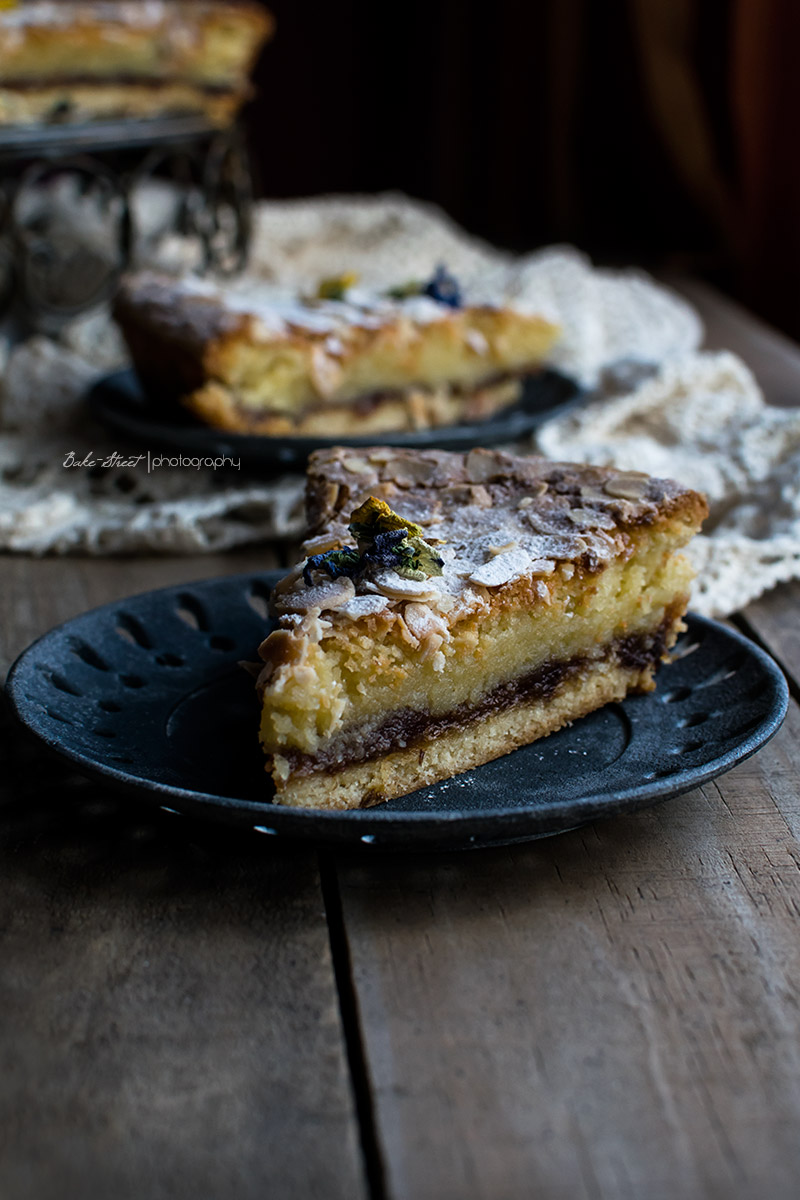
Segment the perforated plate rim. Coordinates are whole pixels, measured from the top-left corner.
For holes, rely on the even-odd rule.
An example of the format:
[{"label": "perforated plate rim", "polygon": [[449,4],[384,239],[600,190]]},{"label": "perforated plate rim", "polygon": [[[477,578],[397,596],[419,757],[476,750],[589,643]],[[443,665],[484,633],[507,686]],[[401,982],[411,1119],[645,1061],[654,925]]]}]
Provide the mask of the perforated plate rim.
[{"label": "perforated plate rim", "polygon": [[[25,650],[9,671],[6,687],[15,716],[50,749],[90,776],[97,776],[143,800],[180,813],[247,825],[259,832],[334,844],[373,845],[385,849],[460,849],[547,836],[604,816],[635,810],[679,794],[715,778],[762,747],[778,730],[788,709],[789,689],[780,668],[767,654],[738,632],[706,618],[689,615],[687,638],[700,636],[700,652],[709,638],[744,657],[742,661],[763,680],[763,698],[754,721],[733,746],[695,766],[674,771],[664,778],[636,779],[622,769],[621,784],[612,794],[588,791],[564,800],[547,800],[547,806],[504,808],[488,797],[486,810],[466,810],[397,812],[386,806],[343,812],[296,809],[177,786],[134,775],[113,762],[110,750],[84,754],[50,729],[41,693],[48,656],[66,635],[85,639],[92,628],[101,629],[109,618],[116,621],[122,608],[135,616],[137,606],[156,604],[174,610],[181,595],[240,594],[245,601],[255,587],[270,588],[284,573],[275,571],[225,576],[146,592],[97,608],[51,630]],[[207,682],[211,650],[191,665],[184,689],[187,697]],[[647,720],[648,704],[663,706],[658,692],[637,698],[637,724]],[[228,674],[235,659],[215,660]],[[471,773],[479,782],[483,767]],[[119,696],[131,694],[120,684]],[[702,667],[702,660],[694,659],[694,668]],[[513,754],[498,762],[510,762]]]}]

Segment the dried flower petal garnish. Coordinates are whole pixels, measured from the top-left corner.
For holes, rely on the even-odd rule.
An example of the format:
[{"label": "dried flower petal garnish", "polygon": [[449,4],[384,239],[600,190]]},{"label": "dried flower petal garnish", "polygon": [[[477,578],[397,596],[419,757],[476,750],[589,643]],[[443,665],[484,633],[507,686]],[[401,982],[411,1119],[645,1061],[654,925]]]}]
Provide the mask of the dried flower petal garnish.
[{"label": "dried flower petal garnish", "polygon": [[386,502],[371,495],[360,507],[353,511],[348,529],[357,541],[370,541],[378,534],[403,529],[412,537],[421,537],[423,532],[422,527],[396,514]]},{"label": "dried flower petal garnish", "polygon": [[338,548],[310,557],[304,568],[303,574],[306,585],[312,585],[314,571],[325,571],[332,579],[343,575],[355,580],[373,569],[390,569],[403,578],[419,581],[442,574],[443,561],[432,547],[422,538],[422,527],[396,514],[385,502],[370,496],[352,515],[349,531],[357,542],[357,548],[347,547]]},{"label": "dried flower petal garnish", "polygon": [[325,278],[320,281],[317,291],[317,298],[324,300],[335,300],[340,301],[344,299],[347,291],[359,281],[359,275],[354,272],[345,272],[339,275]]},{"label": "dried flower petal garnish", "polygon": [[456,309],[463,307],[463,298],[460,285],[455,277],[443,265],[439,265],[431,279],[426,282],[422,281],[410,281],[387,290],[387,296],[393,299],[400,300],[419,295],[428,297],[442,304]]},{"label": "dried flower petal garnish", "polygon": [[403,284],[388,289],[386,294],[389,298],[399,300],[405,299],[422,294],[426,285],[422,281],[416,280],[410,280]]},{"label": "dried flower petal garnish", "polygon": [[454,276],[446,270],[445,266],[439,265],[436,270],[432,279],[423,289],[423,293],[438,302],[453,308],[463,308],[463,300],[460,285]]}]

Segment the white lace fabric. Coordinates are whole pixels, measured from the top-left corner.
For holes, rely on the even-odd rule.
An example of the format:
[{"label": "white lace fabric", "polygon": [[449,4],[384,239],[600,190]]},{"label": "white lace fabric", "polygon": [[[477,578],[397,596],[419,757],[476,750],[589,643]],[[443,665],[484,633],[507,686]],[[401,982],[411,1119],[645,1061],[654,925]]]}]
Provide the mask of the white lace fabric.
[{"label": "white lace fabric", "polygon": [[[313,279],[354,270],[366,286],[387,286],[427,276],[442,262],[473,292],[540,312],[560,323],[562,334],[551,364],[596,392],[593,400],[540,428],[534,447],[553,458],[617,465],[681,479],[707,492],[712,516],[691,551],[699,570],[692,608],[706,614],[725,616],[779,581],[800,577],[800,412],[767,407],[751,373],[735,355],[699,353],[702,326],[691,306],[638,271],[600,271],[572,247],[552,247],[518,259],[467,236],[435,209],[398,196],[320,198],[258,205],[251,272],[301,290]],[[208,469],[64,468],[64,458],[105,460],[110,453],[130,451],[121,440],[89,423],[83,397],[92,381],[126,363],[125,349],[107,312],[100,311],[73,323],[53,338],[40,335],[18,342],[0,335],[0,549],[31,554],[196,553],[218,551],[272,537],[295,537],[302,529],[302,481],[297,475],[260,479],[244,469],[226,474]],[[175,271],[191,264],[193,249],[156,230],[149,240],[151,261]],[[165,208],[163,195],[138,200],[155,213]]]}]

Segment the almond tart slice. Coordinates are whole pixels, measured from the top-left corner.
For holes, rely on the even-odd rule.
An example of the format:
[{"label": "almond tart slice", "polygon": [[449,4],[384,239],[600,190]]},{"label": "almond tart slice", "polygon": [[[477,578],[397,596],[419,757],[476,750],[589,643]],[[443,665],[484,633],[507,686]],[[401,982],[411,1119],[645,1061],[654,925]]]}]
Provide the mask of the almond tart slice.
[{"label": "almond tart slice", "polygon": [[345,448],[318,452],[310,459],[306,500],[313,533],[304,547],[307,557],[276,587],[272,602],[278,626],[259,647],[264,664],[257,681],[262,707],[260,735],[279,804],[337,810],[371,806],[475,767],[546,735],[630,691],[652,690],[655,670],[682,629],[693,570],[680,550],[698,530],[707,510],[703,496],[678,484],[633,472],[568,464],[478,449],[465,455],[435,451],[408,452],[376,447],[355,453]]},{"label": "almond tart slice", "polygon": [[378,436],[389,431],[414,431],[487,418],[513,405],[522,395],[522,378],[540,369],[559,329],[540,315],[465,296],[453,277],[439,271],[430,282],[382,292],[355,287],[351,275],[322,281],[315,296],[299,296],[266,283],[245,277],[224,287],[193,278],[174,280],[146,272],[126,278],[115,301],[115,312],[138,373],[151,395],[176,395],[195,416],[212,427],[248,435]]}]

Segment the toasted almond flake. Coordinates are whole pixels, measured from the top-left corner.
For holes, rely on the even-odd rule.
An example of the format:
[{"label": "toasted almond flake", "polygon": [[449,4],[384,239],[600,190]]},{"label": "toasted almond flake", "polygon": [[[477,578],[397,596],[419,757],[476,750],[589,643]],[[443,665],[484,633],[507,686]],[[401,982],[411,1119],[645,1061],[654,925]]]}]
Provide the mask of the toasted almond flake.
[{"label": "toasted almond flake", "polygon": [[536,500],[545,494],[548,490],[548,483],[544,480],[538,480],[531,484],[532,494],[526,496],[519,500],[517,504],[517,509],[524,509],[529,507],[534,504]]},{"label": "toasted almond flake", "polygon": [[488,481],[502,469],[498,460],[498,454],[477,447],[469,452],[465,461],[465,471],[467,479],[474,483],[482,483]]},{"label": "toasted almond flake", "polygon": [[543,513],[537,509],[529,509],[524,511],[522,515],[530,527],[535,533],[547,536],[564,536],[564,521],[566,517],[566,509],[562,506],[559,513]]},{"label": "toasted almond flake", "polygon": [[490,493],[484,485],[480,484],[474,484],[469,486],[469,492],[468,503],[476,507],[483,508],[492,508],[493,502]]},{"label": "toasted almond flake", "polygon": [[523,574],[530,566],[531,558],[527,551],[520,549],[515,549],[497,555],[470,573],[468,577],[471,582],[488,587],[497,587],[509,582]]},{"label": "toasted almond flake", "polygon": [[613,518],[607,513],[593,509],[575,508],[568,511],[568,518],[577,526],[588,529],[614,529],[616,524]]},{"label": "toasted almond flake", "polygon": [[435,597],[438,593],[438,589],[431,579],[419,580],[407,579],[390,570],[377,573],[372,582],[372,586],[381,594],[391,599],[416,599],[425,600]]},{"label": "toasted almond flake", "polygon": [[429,460],[397,457],[386,462],[383,475],[402,486],[406,485],[425,484],[433,480],[436,473],[436,463]]},{"label": "toasted almond flake", "polygon": [[336,536],[333,532],[327,531],[326,533],[310,539],[304,543],[303,548],[305,554],[307,558],[327,551],[339,547],[341,543],[340,538]]},{"label": "toasted almond flake", "polygon": [[331,481],[325,483],[319,494],[319,499],[321,511],[331,513],[335,510],[339,494],[339,485]]},{"label": "toasted almond flake", "polygon": [[283,579],[277,582],[273,589],[273,604],[277,603],[275,598],[281,596],[293,588],[293,587],[302,576],[302,572],[305,562],[296,565]]},{"label": "toasted almond flake", "polygon": [[426,641],[436,634],[441,638],[447,636],[448,632],[447,624],[442,617],[428,606],[417,602],[412,602],[405,605],[404,612],[404,620],[412,634],[421,642]]},{"label": "toasted almond flake", "polygon": [[501,545],[497,546],[490,545],[488,548],[489,553],[494,556],[515,549],[519,547],[519,543],[517,539],[512,539]]},{"label": "toasted almond flake", "polygon": [[537,534],[525,543],[532,557],[561,560],[579,557],[587,549],[587,544],[584,538],[576,534]]},{"label": "toasted almond flake", "polygon": [[616,542],[603,530],[596,530],[591,532],[586,532],[587,546],[587,552],[599,560],[604,561],[610,560],[617,552]]},{"label": "toasted almond flake", "polygon": [[554,573],[556,564],[554,560],[550,559],[538,559],[531,562],[529,569],[531,574],[536,575],[548,575]]},{"label": "toasted almond flake", "polygon": [[649,479],[646,474],[630,471],[632,472],[621,472],[605,482],[603,486],[606,493],[610,496],[617,497],[634,501],[643,499],[647,491]]},{"label": "toasted almond flake", "polygon": [[275,599],[275,608],[282,612],[310,612],[314,610],[320,612],[328,610],[335,611],[355,596],[355,586],[350,578],[342,577],[310,587],[304,587],[296,591],[284,593]]},{"label": "toasted almond flake", "polygon": [[363,459],[353,457],[349,457],[342,460],[342,466],[351,473],[362,475],[374,473],[368,462]]},{"label": "toasted almond flake", "polygon": [[580,494],[582,499],[590,503],[603,505],[607,505],[609,501],[608,493],[590,485],[584,485],[580,487]]},{"label": "toasted almond flake", "polygon": [[389,606],[389,601],[385,596],[375,595],[358,595],[349,600],[338,609],[338,614],[357,620],[363,617],[376,615],[386,610]]}]

